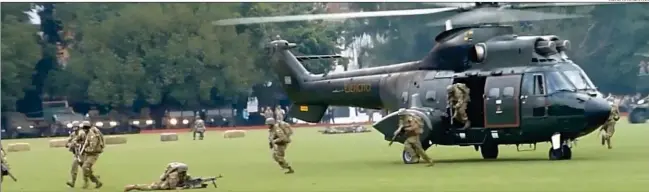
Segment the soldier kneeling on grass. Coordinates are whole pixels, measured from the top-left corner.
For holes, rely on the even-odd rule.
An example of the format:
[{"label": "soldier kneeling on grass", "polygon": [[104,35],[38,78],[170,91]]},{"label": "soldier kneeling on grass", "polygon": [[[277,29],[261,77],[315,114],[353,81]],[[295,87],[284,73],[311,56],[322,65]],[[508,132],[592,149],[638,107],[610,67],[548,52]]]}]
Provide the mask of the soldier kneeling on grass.
[{"label": "soldier kneeling on grass", "polygon": [[187,175],[188,167],[186,164],[178,162],[173,162],[168,164],[164,173],[160,176],[160,180],[155,182],[151,184],[141,184],[129,185],[125,187],[124,192],[135,190],[145,191],[162,190],[179,190],[184,189],[184,182],[191,179],[188,173]]}]

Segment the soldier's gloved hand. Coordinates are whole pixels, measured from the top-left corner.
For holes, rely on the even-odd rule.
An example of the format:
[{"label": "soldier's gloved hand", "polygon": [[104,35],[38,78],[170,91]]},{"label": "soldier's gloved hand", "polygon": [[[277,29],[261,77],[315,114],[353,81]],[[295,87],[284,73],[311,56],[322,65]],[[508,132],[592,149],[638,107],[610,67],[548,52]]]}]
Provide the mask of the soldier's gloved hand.
[{"label": "soldier's gloved hand", "polygon": [[273,143],[271,142],[269,142],[269,148],[272,149],[273,147]]}]

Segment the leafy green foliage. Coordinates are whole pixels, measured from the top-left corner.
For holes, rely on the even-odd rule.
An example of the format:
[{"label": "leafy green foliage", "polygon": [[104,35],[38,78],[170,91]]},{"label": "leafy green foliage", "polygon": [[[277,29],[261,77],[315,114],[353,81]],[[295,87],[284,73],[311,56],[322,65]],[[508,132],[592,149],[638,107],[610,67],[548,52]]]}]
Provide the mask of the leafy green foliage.
[{"label": "leafy green foliage", "polygon": [[31,87],[31,79],[34,68],[41,55],[40,48],[37,42],[37,36],[38,26],[28,23],[28,16],[22,12],[30,8],[28,3],[3,3],[1,8],[2,10],[1,54],[2,58],[1,81],[1,86],[2,110],[11,110],[15,109],[15,102],[21,99],[25,96],[25,90]]}]

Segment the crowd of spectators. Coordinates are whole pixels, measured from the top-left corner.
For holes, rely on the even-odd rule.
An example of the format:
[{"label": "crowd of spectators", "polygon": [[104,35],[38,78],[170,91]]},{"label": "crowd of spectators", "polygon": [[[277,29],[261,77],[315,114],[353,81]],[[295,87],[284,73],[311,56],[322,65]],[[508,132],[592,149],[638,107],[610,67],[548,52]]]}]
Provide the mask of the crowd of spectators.
[{"label": "crowd of spectators", "polygon": [[609,93],[607,98],[608,98],[613,102],[619,106],[620,113],[621,112],[630,112],[631,104],[634,104],[641,99],[644,98],[640,93],[636,93],[635,95],[614,95],[610,93]]}]

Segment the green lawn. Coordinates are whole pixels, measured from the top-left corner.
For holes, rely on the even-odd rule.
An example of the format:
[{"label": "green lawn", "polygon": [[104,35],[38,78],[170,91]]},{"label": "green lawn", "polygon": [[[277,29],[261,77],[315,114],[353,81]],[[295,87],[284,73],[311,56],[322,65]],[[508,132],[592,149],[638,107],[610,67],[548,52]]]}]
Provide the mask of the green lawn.
[{"label": "green lawn", "polygon": [[[293,141],[287,152],[287,158],[296,170],[296,174],[287,175],[273,162],[268,148],[266,131],[251,131],[246,138],[224,139],[221,132],[208,132],[205,141],[192,141],[189,133],[182,133],[179,142],[160,143],[158,135],[130,135],[127,144],[109,146],[94,168],[106,185],[100,191],[121,191],[126,184],[147,183],[155,181],[170,161],[181,161],[190,165],[190,174],[194,176],[215,176],[221,174],[225,177],[219,180],[219,191],[267,191],[290,192],[327,191],[494,191],[607,191],[646,191],[649,187],[649,140],[649,124],[630,125],[623,119],[619,124],[614,140],[614,149],[609,150],[599,145],[596,133],[583,137],[573,151],[573,161],[549,161],[547,155],[549,143],[539,144],[537,152],[517,152],[515,146],[500,146],[500,160],[488,161],[482,160],[479,152],[474,151],[472,147],[433,147],[427,151],[438,163],[433,167],[426,167],[422,164],[414,165],[403,165],[399,156],[403,147],[398,143],[389,148],[378,132],[338,135],[322,135],[312,128],[296,129]],[[87,191],[79,189],[70,189],[64,184],[69,177],[69,171],[72,155],[63,148],[48,148],[47,139],[31,140],[15,140],[3,141],[4,145],[17,142],[29,142],[32,147],[32,151],[9,153],[8,158],[14,173],[19,179],[18,184],[6,178],[2,186],[3,192]],[[217,191],[212,188],[192,191]]]}]

